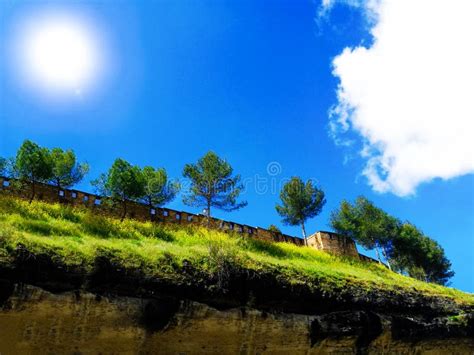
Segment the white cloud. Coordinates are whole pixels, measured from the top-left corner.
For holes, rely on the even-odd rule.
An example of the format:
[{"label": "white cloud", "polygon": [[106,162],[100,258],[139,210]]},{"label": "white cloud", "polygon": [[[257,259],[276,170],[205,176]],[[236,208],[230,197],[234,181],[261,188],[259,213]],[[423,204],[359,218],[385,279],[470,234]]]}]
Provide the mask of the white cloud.
[{"label": "white cloud", "polygon": [[357,8],[363,8],[367,19],[369,23],[371,23],[376,20],[377,10],[381,0],[322,0],[319,9],[317,16],[317,20],[319,20],[326,17],[333,7],[337,4],[342,4]]},{"label": "white cloud", "polygon": [[[367,162],[363,172],[373,189],[380,192],[392,192],[400,196],[413,194],[419,184],[436,178],[447,179],[474,172],[474,43],[472,37],[474,33],[474,0],[383,0],[375,2],[370,0],[368,10],[376,13],[377,21],[372,30],[374,41],[371,47],[346,48],[333,60],[334,74],[340,81],[338,89],[338,105],[332,110],[330,125],[333,134],[340,143],[345,132],[355,131],[361,135],[364,145],[361,155]],[[323,5],[332,6],[334,0],[326,0]]]}]

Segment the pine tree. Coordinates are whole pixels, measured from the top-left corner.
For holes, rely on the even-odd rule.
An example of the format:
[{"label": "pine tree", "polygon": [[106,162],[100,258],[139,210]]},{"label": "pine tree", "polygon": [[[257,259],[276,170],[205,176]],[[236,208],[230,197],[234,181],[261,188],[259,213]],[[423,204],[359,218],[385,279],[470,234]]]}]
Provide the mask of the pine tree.
[{"label": "pine tree", "polygon": [[314,186],[311,180],[309,180],[305,183],[298,177],[292,177],[291,180],[284,185],[280,194],[280,198],[283,204],[275,206],[279,215],[283,217],[283,223],[289,225],[300,225],[302,229],[302,233],[304,240],[306,246],[307,244],[307,237],[305,227],[305,222],[309,219],[319,215],[326,202],[325,195],[323,191]]}]

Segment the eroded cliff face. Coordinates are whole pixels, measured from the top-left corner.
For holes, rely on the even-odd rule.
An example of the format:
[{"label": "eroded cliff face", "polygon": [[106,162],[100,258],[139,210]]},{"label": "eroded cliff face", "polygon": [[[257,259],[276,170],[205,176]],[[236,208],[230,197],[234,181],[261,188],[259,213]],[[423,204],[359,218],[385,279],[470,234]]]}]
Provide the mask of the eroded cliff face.
[{"label": "eroded cliff face", "polygon": [[21,247],[16,258],[8,263],[0,265],[0,354],[158,354],[393,354],[474,354],[474,311],[472,305],[460,305],[450,298],[430,296],[414,290],[399,290],[367,289],[353,285],[328,289],[326,284],[291,283],[280,277],[277,269],[266,272],[259,272],[223,265],[223,273],[204,273],[186,261],[181,268],[174,266],[173,278],[148,277],[138,270],[126,270],[104,258],[98,258],[93,271],[65,267],[43,254],[34,255]]},{"label": "eroded cliff face", "polygon": [[[408,319],[402,321],[392,317],[364,311],[345,311],[314,315],[266,312],[246,307],[219,310],[202,303],[156,295],[153,299],[130,297],[105,297],[82,291],[71,291],[54,294],[34,286],[16,284],[13,291],[3,303],[0,313],[0,354],[66,354],[70,353],[137,354],[190,354],[209,353],[232,354],[355,354],[359,353],[436,354],[474,354],[474,340],[469,336],[437,336],[435,324],[407,325]],[[432,339],[423,332],[417,335],[416,331],[429,326],[434,333]],[[404,331],[413,333],[403,335]]]}]

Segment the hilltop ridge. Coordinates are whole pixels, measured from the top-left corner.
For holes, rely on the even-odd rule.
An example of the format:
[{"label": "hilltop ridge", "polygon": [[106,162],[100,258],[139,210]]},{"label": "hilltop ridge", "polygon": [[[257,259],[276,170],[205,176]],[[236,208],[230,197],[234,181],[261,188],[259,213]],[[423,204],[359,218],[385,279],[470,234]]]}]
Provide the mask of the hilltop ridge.
[{"label": "hilltop ridge", "polygon": [[[163,207],[152,207],[146,204],[128,200],[128,214],[131,218],[143,221],[148,221],[160,223],[201,226],[220,230],[226,232],[234,232],[249,237],[272,242],[287,242],[300,246],[304,245],[304,239],[288,235],[281,232],[234,222],[198,214],[175,210]],[[65,204],[78,207],[92,209],[96,212],[113,217],[119,216],[121,212],[108,198],[94,194],[74,189],[58,188],[49,184],[41,183],[36,183],[36,199],[48,202]],[[377,262],[377,261],[358,252],[354,241],[350,238],[328,231],[318,231],[307,238],[308,246],[318,250],[327,251],[337,255],[351,256],[369,262]],[[25,196],[29,193],[29,189],[21,189],[11,185],[18,181],[0,176],[0,191],[19,197]]]}]

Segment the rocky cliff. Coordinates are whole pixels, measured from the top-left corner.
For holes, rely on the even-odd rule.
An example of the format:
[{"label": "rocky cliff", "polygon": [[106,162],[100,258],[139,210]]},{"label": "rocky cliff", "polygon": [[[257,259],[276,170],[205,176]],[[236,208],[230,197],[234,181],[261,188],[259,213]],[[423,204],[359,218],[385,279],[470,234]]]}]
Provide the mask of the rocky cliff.
[{"label": "rocky cliff", "polygon": [[27,254],[14,263],[0,268],[0,354],[130,353],[157,354],[197,354],[201,353],[242,354],[325,354],[329,353],[342,354],[474,354],[474,319],[472,305],[461,305],[448,298],[430,297],[414,292],[397,293],[378,290],[345,289],[340,292],[326,291],[322,288],[310,288],[304,284],[287,284],[271,273],[254,273],[244,270],[228,270],[219,278],[210,278],[200,273],[191,266],[183,269],[181,282],[153,279],[116,267],[105,260],[99,261],[93,273],[86,274],[59,266],[44,256]]},{"label": "rocky cliff", "polygon": [[[253,308],[243,307],[220,310],[198,302],[168,298],[143,299],[132,297],[104,297],[81,291],[54,294],[35,287],[18,285],[4,306],[0,318],[0,350],[2,354],[48,353],[53,354],[81,353],[130,354],[185,354],[208,353],[233,354],[324,354],[328,353],[351,354],[364,352],[373,353],[439,354],[443,353],[460,354],[472,354],[474,341],[468,337],[450,337],[446,327],[440,322],[422,324],[413,319],[387,317],[370,312],[358,311],[345,311],[314,315],[260,311]],[[447,330],[446,338],[439,338],[435,335]],[[435,333],[431,337],[425,326]]]}]

